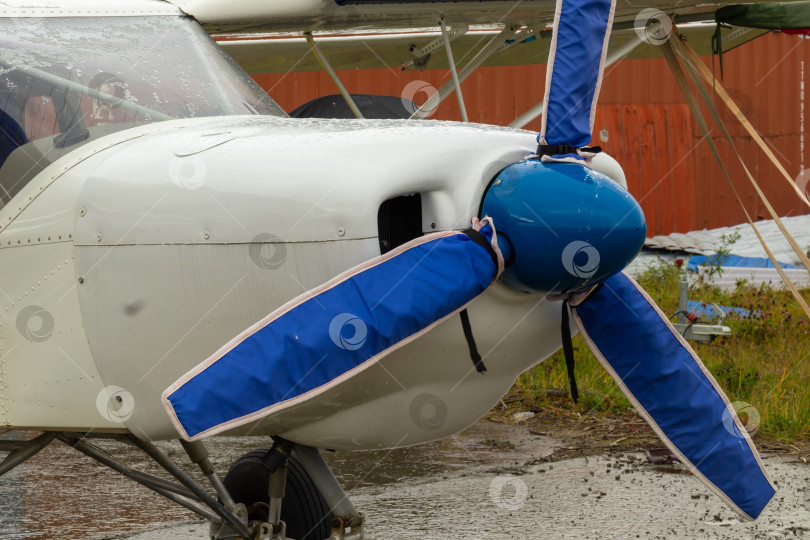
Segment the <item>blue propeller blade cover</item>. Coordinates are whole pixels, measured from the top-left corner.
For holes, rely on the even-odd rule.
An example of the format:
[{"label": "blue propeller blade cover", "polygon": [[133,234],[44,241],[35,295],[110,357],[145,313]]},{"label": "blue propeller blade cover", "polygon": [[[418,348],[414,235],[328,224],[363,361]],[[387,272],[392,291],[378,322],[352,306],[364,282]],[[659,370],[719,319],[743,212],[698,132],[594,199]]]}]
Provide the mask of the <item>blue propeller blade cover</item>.
[{"label": "blue propeller blade cover", "polygon": [[754,446],[725,395],[689,345],[680,336],[665,316],[633,280],[623,273],[610,277],[595,294],[573,309],[574,317],[585,340],[634,405],[662,439],[690,470],[734,509],[749,519],[757,518],[775,493],[775,488],[764,469]]},{"label": "blue propeller blade cover", "polygon": [[605,51],[612,21],[615,0],[559,0],[557,7],[546,75],[547,81],[541,130],[537,140],[542,144],[584,147],[590,142],[594,113],[605,61]]},{"label": "blue propeller blade cover", "polygon": [[[480,231],[450,231],[425,236],[369,261],[290,301],[230,341],[208,359],[182,377],[163,393],[163,404],[179,433],[188,440],[205,437],[256,420],[306,399],[345,380],[358,370],[366,369],[384,355],[458,311],[484,291],[503,269],[503,259],[497,247],[495,233],[489,220],[481,220]],[[465,339],[459,326],[459,340]],[[463,358],[447,360],[470,362]]]}]

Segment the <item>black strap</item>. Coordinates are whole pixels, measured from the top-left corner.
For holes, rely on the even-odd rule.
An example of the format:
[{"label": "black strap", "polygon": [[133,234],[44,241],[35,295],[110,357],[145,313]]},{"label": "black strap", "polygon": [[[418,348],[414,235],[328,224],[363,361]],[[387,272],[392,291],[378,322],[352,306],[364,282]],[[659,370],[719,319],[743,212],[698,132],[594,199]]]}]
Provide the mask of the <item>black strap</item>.
[{"label": "black strap", "polygon": [[722,34],[721,30],[722,26],[719,22],[711,39],[712,51],[712,65],[713,79],[714,77],[714,56],[718,54],[721,79],[723,81],[723,51]]},{"label": "black strap", "polygon": [[570,145],[544,145],[540,144],[537,149],[536,153],[540,158],[544,155],[552,156],[554,155],[577,154],[579,150],[592,153],[599,153],[603,150],[599,146],[589,147],[582,147],[578,148]]},{"label": "black strap", "polygon": [[464,335],[468,345],[471,359],[476,369],[480,373],[486,373],[487,370],[477,349],[472,330],[467,309],[465,308],[460,313],[460,314]]},{"label": "black strap", "polygon": [[567,370],[569,381],[571,395],[574,403],[578,403],[578,392],[574,370],[575,362],[573,350],[572,341],[569,323],[568,307],[568,303],[565,299],[562,303],[562,320],[561,325],[562,343]]},{"label": "black strap", "polygon": [[499,264],[497,254],[490,243],[480,232],[473,229],[466,229],[461,232],[467,236],[477,244],[487,250],[495,266],[493,278],[497,276]]}]

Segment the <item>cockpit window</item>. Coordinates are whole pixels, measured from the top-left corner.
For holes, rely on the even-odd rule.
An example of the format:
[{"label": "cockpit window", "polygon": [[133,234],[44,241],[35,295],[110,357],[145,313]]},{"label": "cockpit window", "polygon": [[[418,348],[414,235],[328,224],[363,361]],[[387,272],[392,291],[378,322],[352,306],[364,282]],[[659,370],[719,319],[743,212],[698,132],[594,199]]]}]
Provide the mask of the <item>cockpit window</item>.
[{"label": "cockpit window", "polygon": [[250,114],[286,115],[263,90],[216,45],[196,22],[184,17],[155,16],[151,17],[100,17],[44,18],[35,25],[21,25],[10,19],[0,19],[0,207],[46,166],[79,145],[113,132],[148,123],[178,118]]}]

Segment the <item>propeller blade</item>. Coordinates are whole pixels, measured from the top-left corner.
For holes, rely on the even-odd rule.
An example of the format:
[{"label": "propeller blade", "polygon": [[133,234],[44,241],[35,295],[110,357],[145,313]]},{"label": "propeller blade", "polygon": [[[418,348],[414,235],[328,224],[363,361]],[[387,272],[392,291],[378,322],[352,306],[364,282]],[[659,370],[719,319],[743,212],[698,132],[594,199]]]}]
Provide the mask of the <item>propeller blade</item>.
[{"label": "propeller blade", "polygon": [[379,257],[370,260],[295,298],[234,338],[206,360],[180,378],[163,393],[163,404],[179,433],[188,440],[203,438],[259,419],[316,395],[371,366],[387,354],[419,336],[462,309],[485,290],[503,271],[504,263],[491,219],[474,220],[473,229],[435,233],[421,237]]},{"label": "propeller blade", "polygon": [[622,272],[606,280],[601,287],[571,310],[583,338],[600,362],[616,381],[622,390],[663,441],[690,471],[743,517],[755,520],[775,493],[775,487],[765,471],[756,449],[726,396],[690,346],[675,329],[661,310],[632,278]]},{"label": "propeller blade", "polygon": [[546,82],[541,128],[537,138],[539,144],[538,155],[546,154],[544,160],[584,162],[586,157],[577,150],[586,146],[591,139],[595,110],[604,70],[605,58],[616,5],[616,0],[558,0],[553,25],[553,32],[547,65]]}]

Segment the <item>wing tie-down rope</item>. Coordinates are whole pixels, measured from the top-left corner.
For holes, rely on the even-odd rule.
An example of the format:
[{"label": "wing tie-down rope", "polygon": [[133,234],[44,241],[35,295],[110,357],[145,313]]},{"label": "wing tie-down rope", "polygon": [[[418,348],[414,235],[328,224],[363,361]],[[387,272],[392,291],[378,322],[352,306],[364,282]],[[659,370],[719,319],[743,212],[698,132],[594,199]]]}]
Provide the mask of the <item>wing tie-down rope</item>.
[{"label": "wing tie-down rope", "polygon": [[[726,180],[763,248],[782,279],[806,314],[810,317],[810,307],[795,285],[785,273],[761,235],[738,193],[723,163],[695,97],[689,90],[689,86],[684,71],[688,75],[699,95],[734,151],[751,183],[779,229],[806,268],[810,271],[810,260],[786,229],[737,150],[720,117],[705,86],[700,81],[698,64],[708,71],[694,51],[691,56],[688,51],[688,45],[681,40],[676,28],[673,25],[673,34],[662,46],[662,50],[679,87],[709,146]],[[730,103],[734,103],[718,83],[718,93],[724,94]],[[731,110],[740,118],[744,117],[736,106]],[[760,142],[761,148],[765,144]],[[704,78],[707,82],[711,79]]]},{"label": "wing tie-down rope", "polygon": [[697,69],[700,75],[707,84],[711,81],[717,93],[724,103],[743,126],[749,134],[783,176],[802,202],[810,208],[810,201],[787,172],[781,163],[761,137],[759,133],[745,116],[724,88],[721,83],[715,80],[711,72],[700,59],[700,58],[688,43],[681,41],[682,49]]}]

